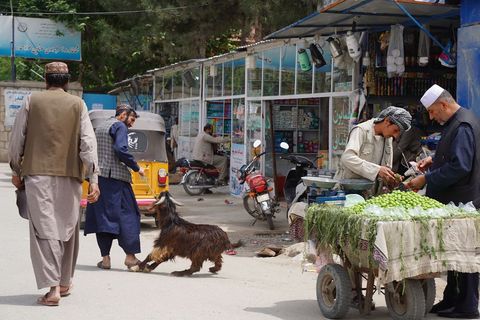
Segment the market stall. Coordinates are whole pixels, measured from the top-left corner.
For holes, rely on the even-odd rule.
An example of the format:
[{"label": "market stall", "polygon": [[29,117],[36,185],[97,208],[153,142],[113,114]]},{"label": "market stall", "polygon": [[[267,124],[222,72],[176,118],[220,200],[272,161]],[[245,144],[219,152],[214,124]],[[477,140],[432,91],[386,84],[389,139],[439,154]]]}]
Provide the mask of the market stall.
[{"label": "market stall", "polygon": [[[469,273],[480,272],[480,257],[475,253],[480,244],[480,214],[472,205],[444,205],[434,200],[413,192],[394,191],[348,207],[323,205],[312,205],[308,210],[305,223],[306,237],[317,242],[318,253],[317,266],[321,267],[317,282],[317,299],[322,313],[328,318],[341,318],[346,314],[355,295],[361,296],[365,291],[365,300],[359,303],[360,312],[366,314],[370,312],[373,293],[379,291],[384,294],[391,317],[395,319],[421,319],[431,309],[435,296],[435,287],[432,279],[449,270]],[[363,290],[362,280],[364,277],[367,284]]]}]

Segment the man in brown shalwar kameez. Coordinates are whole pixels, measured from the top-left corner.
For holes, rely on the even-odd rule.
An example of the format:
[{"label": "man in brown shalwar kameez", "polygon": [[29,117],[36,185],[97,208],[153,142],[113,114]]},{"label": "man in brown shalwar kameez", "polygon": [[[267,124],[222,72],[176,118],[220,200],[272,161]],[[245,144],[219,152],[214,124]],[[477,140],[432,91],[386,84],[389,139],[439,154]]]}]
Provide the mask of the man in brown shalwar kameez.
[{"label": "man in brown shalwar kameez", "polygon": [[58,306],[60,298],[70,294],[74,270],[78,253],[79,232],[78,228],[79,214],[79,205],[82,191],[81,186],[85,174],[89,181],[88,202],[96,202],[100,193],[97,183],[98,175],[97,144],[86,106],[80,98],[66,92],[70,76],[67,65],[61,62],[52,62],[45,66],[46,91],[34,93],[27,98],[16,117],[9,146],[10,165],[13,171],[12,182],[17,188],[25,188],[29,213],[30,237],[30,253],[38,289],[50,287],[50,291],[36,301],[41,305]]}]

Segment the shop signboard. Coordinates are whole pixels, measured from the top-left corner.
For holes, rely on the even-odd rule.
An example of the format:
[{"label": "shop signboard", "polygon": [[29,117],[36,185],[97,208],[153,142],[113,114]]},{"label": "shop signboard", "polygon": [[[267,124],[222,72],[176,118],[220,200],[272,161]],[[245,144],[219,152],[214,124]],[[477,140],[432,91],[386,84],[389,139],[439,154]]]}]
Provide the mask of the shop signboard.
[{"label": "shop signboard", "polygon": [[243,185],[240,184],[236,176],[237,172],[246,161],[245,152],[245,144],[238,144],[232,143],[231,147],[230,168],[230,193],[234,196],[241,196],[243,189]]},{"label": "shop signboard", "polygon": [[4,90],[5,112],[5,117],[4,124],[7,128],[13,126],[15,119],[17,113],[23,104],[27,96],[28,96],[33,92],[29,90],[8,89]]},{"label": "shop signboard", "polygon": [[106,94],[100,94],[84,93],[82,97],[86,105],[88,110],[109,109],[115,109],[116,107],[117,97],[112,95]]},{"label": "shop signboard", "polygon": [[[77,31],[70,29],[60,22],[56,22],[49,19],[17,17],[14,17],[15,56],[26,58],[68,60],[81,61],[81,33]],[[0,16],[0,56],[11,56],[12,27],[12,16]]]}]

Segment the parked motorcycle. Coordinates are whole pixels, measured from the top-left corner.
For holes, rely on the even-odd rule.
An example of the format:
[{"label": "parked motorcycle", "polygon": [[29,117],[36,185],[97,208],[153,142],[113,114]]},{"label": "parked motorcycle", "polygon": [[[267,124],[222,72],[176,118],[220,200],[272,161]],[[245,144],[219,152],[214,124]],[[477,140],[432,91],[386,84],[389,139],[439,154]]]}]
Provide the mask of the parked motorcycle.
[{"label": "parked motorcycle", "polygon": [[[243,199],[243,204],[245,209],[251,216],[255,218],[253,225],[258,220],[267,221],[270,231],[274,229],[273,219],[278,209],[278,203],[275,197],[273,183],[270,179],[268,179],[260,173],[256,171],[255,164],[258,159],[267,152],[258,153],[248,164],[242,166],[237,172],[237,177],[241,185],[245,184],[245,193]],[[256,150],[261,144],[261,140],[256,140],[253,145]]]},{"label": "parked motorcycle", "polygon": [[186,193],[192,196],[197,196],[203,194],[208,189],[226,186],[223,181],[218,180],[220,174],[219,170],[215,166],[196,160],[189,160],[185,158],[177,159],[176,165],[183,174],[181,182]]}]

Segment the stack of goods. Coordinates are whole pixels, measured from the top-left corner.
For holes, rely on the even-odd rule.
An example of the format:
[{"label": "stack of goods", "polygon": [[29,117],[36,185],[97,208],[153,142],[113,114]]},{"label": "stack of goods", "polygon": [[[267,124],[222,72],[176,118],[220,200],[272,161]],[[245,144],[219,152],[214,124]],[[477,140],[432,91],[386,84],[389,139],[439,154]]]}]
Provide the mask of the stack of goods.
[{"label": "stack of goods", "polygon": [[319,127],[319,119],[314,113],[310,112],[306,112],[302,109],[300,109],[298,113],[298,128],[301,129],[318,129]]},{"label": "stack of goods", "polygon": [[279,129],[291,129],[296,128],[297,124],[297,116],[298,118],[297,108],[292,108],[289,110],[280,110],[279,106],[274,106],[273,113],[274,128]]},{"label": "stack of goods", "polygon": [[[480,214],[471,204],[456,206],[452,204],[445,205],[433,199],[411,192],[395,191],[391,193],[378,196],[350,207],[338,207],[323,205],[312,205],[308,209],[305,221],[305,232],[316,240],[320,246],[330,247],[334,252],[341,253],[341,248],[348,248],[355,253],[362,249],[368,253],[369,264],[375,264],[374,255],[378,230],[398,230],[393,234],[389,234],[387,239],[382,233],[383,242],[390,241],[389,245],[396,247],[403,246],[402,240],[404,230],[409,236],[409,244],[414,242],[420,245],[409,248],[410,258],[416,260],[426,258],[436,259],[440,256],[447,261],[449,257],[439,254],[445,252],[444,234],[448,231],[448,224],[467,225],[477,230],[471,230],[467,232],[480,232]],[[412,229],[417,233],[413,236]],[[470,220],[474,222],[460,222]],[[442,262],[439,257],[441,267]]]},{"label": "stack of goods", "polygon": [[319,144],[318,140],[314,139],[306,139],[305,140],[304,135],[301,131],[299,132],[298,133],[298,137],[297,152],[300,153],[317,153],[319,149]]}]

